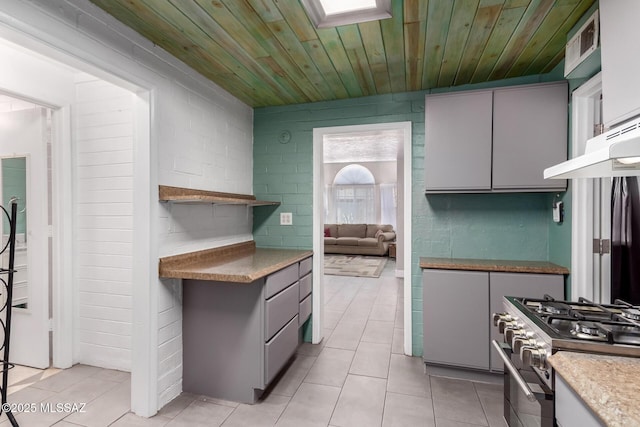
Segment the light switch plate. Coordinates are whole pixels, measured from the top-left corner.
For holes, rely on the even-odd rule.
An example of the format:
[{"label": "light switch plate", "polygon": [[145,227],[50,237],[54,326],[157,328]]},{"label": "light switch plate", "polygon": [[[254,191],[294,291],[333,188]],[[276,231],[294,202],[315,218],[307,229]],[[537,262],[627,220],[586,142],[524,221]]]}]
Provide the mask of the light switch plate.
[{"label": "light switch plate", "polygon": [[292,213],[288,212],[289,213],[280,213],[280,225],[292,225]]}]

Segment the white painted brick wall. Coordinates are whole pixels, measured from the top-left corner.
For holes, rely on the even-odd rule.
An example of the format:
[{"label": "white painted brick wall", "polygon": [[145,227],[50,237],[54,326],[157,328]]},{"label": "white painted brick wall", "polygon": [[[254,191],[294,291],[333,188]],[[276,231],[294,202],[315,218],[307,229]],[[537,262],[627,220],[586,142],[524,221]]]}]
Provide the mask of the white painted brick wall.
[{"label": "white painted brick wall", "polygon": [[[178,84],[162,88],[174,102],[160,104],[158,115],[161,124],[159,162],[159,183],[189,188],[238,193],[252,194],[252,114],[250,110],[228,109],[214,101],[208,100],[185,86]],[[160,257],[199,250],[235,243],[252,239],[252,209],[242,206],[189,205],[162,203],[160,209],[159,233]],[[182,310],[180,281],[163,279],[159,304],[158,338],[159,348],[159,406],[166,404],[182,391]]]},{"label": "white painted brick wall", "polygon": [[76,358],[79,363],[131,371],[132,309],[133,202],[133,94],[112,84],[88,75],[80,75],[76,81],[72,122],[75,136],[74,155],[77,172],[74,218],[76,288],[78,292],[78,315],[75,322]]},{"label": "white painted brick wall", "polygon": [[[253,110],[231,95],[135,32],[85,0],[3,0],[8,9],[19,11],[23,19],[40,29],[41,40],[60,40],[63,49],[75,56],[122,78],[152,89],[152,151],[158,161],[151,169],[157,171],[157,178],[152,174],[152,192],[156,191],[158,184],[237,193],[252,193],[252,144]],[[152,211],[151,223],[157,225],[157,251],[152,254],[159,257],[250,240],[252,236],[252,212],[244,207],[179,206],[159,203]],[[156,280],[159,291],[158,316],[158,408],[164,406],[182,391],[181,286],[176,280]],[[76,168],[77,177],[90,185],[105,185],[103,180],[88,181],[92,178],[104,178],[103,174],[120,178],[132,176],[133,163],[112,163],[120,157],[111,157],[107,163],[100,163],[105,157],[91,155],[102,143],[97,140],[86,140],[83,161],[95,163]],[[77,207],[78,216],[115,216],[113,198],[126,197],[126,189],[117,188],[118,192],[104,193]],[[125,230],[97,230],[92,230],[92,238],[101,240],[104,251],[111,251],[114,256],[126,255],[130,243]],[[102,279],[82,279],[87,292],[126,294],[126,282],[111,281],[107,290],[102,290]],[[114,153],[124,154],[127,150],[127,139],[114,136],[111,140]],[[98,250],[89,241],[79,240],[76,246],[88,254]],[[132,207],[124,203],[119,203],[123,216],[130,215]],[[106,100],[103,105],[106,110],[118,104],[117,100]],[[98,267],[87,267],[86,275],[99,273]],[[37,11],[22,12],[25,4],[33,5]],[[151,286],[155,284],[155,272],[151,272]],[[89,349],[92,344],[86,339],[85,347]],[[125,184],[118,178],[118,187]],[[91,130],[86,130],[85,136],[91,135]],[[103,196],[113,201],[101,201]],[[112,108],[111,115],[119,116]]]}]

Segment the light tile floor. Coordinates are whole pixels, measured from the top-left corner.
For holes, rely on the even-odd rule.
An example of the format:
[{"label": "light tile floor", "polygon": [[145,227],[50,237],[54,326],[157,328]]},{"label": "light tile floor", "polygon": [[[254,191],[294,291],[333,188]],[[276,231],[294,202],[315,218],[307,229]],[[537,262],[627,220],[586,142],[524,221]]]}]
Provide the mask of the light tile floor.
[{"label": "light tile floor", "polygon": [[[330,276],[325,277],[326,325],[324,342],[318,345],[303,344],[286,371],[258,404],[247,405],[184,393],[162,409],[156,416],[146,419],[130,413],[130,377],[127,373],[80,365],[63,371],[53,370],[41,371],[18,367],[10,375],[9,402],[16,404],[30,404],[22,408],[36,411],[17,413],[17,419],[24,427],[55,426],[65,427],[212,426],[289,426],[296,427],[313,426],[354,427],[365,426],[432,426],[443,427],[504,426],[502,415],[502,389],[500,385],[425,375],[421,358],[402,355],[403,315],[402,280],[394,277],[395,263],[390,259],[381,277],[377,279]],[[85,403],[84,412],[73,412],[52,410],[56,403]],[[8,421],[3,413],[0,426],[9,426]]]}]

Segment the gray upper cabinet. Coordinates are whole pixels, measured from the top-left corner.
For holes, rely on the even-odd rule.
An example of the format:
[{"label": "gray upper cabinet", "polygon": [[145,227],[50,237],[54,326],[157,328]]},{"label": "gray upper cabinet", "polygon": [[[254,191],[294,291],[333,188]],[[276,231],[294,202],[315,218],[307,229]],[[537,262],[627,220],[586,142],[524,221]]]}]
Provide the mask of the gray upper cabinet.
[{"label": "gray upper cabinet", "polygon": [[567,159],[568,88],[565,82],[517,86],[490,90],[459,92],[426,96],[425,103],[425,187],[427,193],[514,192],[556,191],[566,188],[566,180],[543,180],[544,169]]},{"label": "gray upper cabinet", "polygon": [[425,154],[425,182],[428,190],[439,191],[456,190],[491,191],[492,97],[492,91],[475,91],[450,94],[433,95],[426,98],[425,111],[425,131],[426,135]]},{"label": "gray upper cabinet", "polygon": [[566,180],[544,180],[543,170],[567,159],[567,127],[568,113],[567,84],[563,82],[556,84],[529,86],[495,90],[493,110],[493,178],[492,187],[497,190],[522,189],[526,190],[549,189],[566,189]]},{"label": "gray upper cabinet", "polygon": [[603,113],[605,127],[613,127],[640,114],[640,85],[638,85],[638,76],[640,72],[640,57],[637,53],[637,41],[640,37],[640,27],[637,20],[640,15],[640,3],[636,0],[601,0],[599,4],[600,14],[602,69]]}]

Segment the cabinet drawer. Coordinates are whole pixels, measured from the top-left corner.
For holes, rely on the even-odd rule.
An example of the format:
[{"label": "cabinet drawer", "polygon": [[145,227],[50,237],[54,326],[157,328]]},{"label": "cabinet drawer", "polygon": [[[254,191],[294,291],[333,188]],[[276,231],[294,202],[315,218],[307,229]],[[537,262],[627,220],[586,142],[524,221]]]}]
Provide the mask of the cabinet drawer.
[{"label": "cabinet drawer", "polygon": [[296,263],[270,275],[266,278],[265,289],[265,298],[268,298],[279,292],[294,282],[298,281],[299,275],[298,264]]},{"label": "cabinet drawer", "polygon": [[293,319],[268,342],[264,344],[265,348],[264,356],[265,364],[265,384],[270,383],[294,352],[298,344],[298,316],[296,315]]},{"label": "cabinet drawer", "polygon": [[305,297],[311,293],[312,289],[312,273],[300,278],[299,285],[299,300],[302,301]]},{"label": "cabinet drawer", "polygon": [[306,320],[310,317],[312,310],[312,295],[308,295],[304,300],[300,302],[299,307],[299,326],[302,326]]},{"label": "cabinet drawer", "polygon": [[299,272],[300,276],[306,275],[307,273],[311,272],[312,268],[312,257],[310,257],[300,261],[299,266]]},{"label": "cabinet drawer", "polygon": [[297,282],[288,288],[269,299],[265,303],[265,341],[267,341],[277,332],[293,317],[298,313],[299,289]]}]

